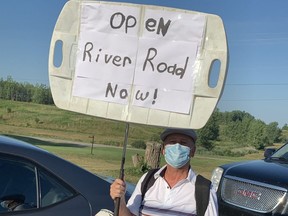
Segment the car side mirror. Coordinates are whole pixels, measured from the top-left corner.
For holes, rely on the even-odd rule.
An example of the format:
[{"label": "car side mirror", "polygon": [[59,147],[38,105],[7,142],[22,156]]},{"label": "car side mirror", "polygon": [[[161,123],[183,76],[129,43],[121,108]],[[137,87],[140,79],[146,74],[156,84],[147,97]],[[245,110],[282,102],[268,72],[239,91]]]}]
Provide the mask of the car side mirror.
[{"label": "car side mirror", "polygon": [[266,150],[265,148],[264,157],[267,158],[271,157],[272,153],[273,155],[276,150],[276,148],[267,148]]}]

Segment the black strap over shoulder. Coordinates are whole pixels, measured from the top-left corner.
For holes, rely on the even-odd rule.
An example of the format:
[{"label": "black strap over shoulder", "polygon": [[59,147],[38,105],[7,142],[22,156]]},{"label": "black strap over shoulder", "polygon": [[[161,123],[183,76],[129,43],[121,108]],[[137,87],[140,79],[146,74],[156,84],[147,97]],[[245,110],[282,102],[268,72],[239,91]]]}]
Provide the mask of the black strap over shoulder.
[{"label": "black strap over shoulder", "polygon": [[141,185],[141,186],[142,202],[144,198],[147,191],[154,183],[156,179],[154,178],[154,174],[160,169],[153,169],[149,170],[144,179]]},{"label": "black strap over shoulder", "polygon": [[210,191],[211,181],[210,181],[202,176],[201,175],[197,175],[195,186],[195,196],[196,202],[197,216],[204,216],[205,213],[209,202]]}]

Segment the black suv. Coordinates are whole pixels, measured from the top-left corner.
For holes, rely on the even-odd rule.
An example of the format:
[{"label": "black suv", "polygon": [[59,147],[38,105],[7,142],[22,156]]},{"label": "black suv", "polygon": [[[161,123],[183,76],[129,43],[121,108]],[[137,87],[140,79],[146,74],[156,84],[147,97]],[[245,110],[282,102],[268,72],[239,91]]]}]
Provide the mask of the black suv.
[{"label": "black suv", "polygon": [[288,197],[287,193],[288,187],[288,142],[279,149],[266,149],[264,155],[265,159],[234,163],[230,164],[226,164],[216,168],[213,172],[211,180],[213,185],[217,191],[219,206],[219,215],[222,216],[273,216],[279,216],[288,215]]}]

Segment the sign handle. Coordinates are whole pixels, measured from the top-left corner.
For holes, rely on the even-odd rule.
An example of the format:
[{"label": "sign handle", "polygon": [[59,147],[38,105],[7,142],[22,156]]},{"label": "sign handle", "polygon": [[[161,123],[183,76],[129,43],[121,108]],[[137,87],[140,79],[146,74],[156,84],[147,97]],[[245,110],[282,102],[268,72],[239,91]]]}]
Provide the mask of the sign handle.
[{"label": "sign handle", "polygon": [[[122,156],[120,172],[119,177],[122,180],[124,180],[124,167],[126,155],[127,142],[128,138],[129,128],[129,123],[127,122],[126,124],[125,135],[123,147]],[[119,215],[120,199],[120,197],[118,197],[117,199],[116,197],[115,204],[114,215],[117,216]]]}]

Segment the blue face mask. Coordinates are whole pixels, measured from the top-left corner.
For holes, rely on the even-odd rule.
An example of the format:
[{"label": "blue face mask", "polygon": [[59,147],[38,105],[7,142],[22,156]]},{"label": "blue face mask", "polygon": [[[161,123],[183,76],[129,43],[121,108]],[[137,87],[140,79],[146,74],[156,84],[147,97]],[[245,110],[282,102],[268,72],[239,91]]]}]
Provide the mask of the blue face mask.
[{"label": "blue face mask", "polygon": [[189,161],[190,157],[190,148],[186,146],[184,146],[178,143],[174,144],[169,144],[165,145],[165,159],[167,163],[171,166],[175,168],[180,168],[182,167]]}]

